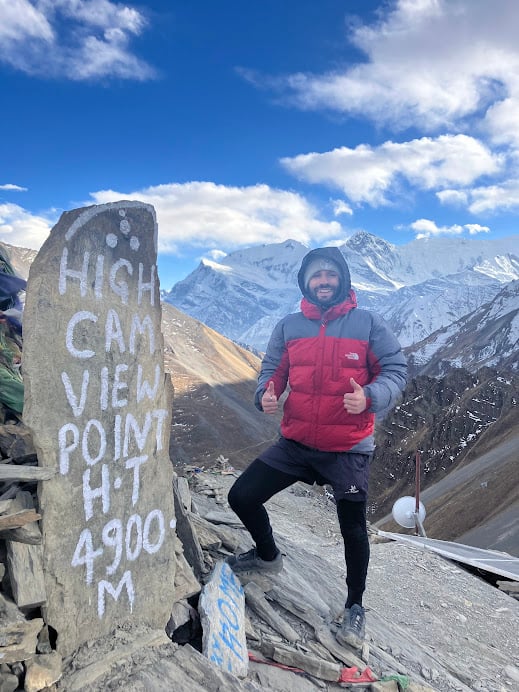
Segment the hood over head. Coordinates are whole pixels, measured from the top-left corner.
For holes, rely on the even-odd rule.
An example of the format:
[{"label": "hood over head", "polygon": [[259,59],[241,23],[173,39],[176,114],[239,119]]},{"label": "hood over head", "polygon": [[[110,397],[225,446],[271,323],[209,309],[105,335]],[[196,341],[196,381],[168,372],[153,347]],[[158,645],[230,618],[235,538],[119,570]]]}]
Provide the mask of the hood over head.
[{"label": "hood over head", "polygon": [[298,283],[303,296],[310,302],[317,303],[310,295],[307,288],[309,280],[314,273],[322,269],[333,269],[339,273],[340,283],[337,294],[330,305],[338,304],[348,298],[351,287],[351,282],[349,269],[343,255],[337,247],[326,247],[313,249],[303,258],[301,267],[298,273]]}]

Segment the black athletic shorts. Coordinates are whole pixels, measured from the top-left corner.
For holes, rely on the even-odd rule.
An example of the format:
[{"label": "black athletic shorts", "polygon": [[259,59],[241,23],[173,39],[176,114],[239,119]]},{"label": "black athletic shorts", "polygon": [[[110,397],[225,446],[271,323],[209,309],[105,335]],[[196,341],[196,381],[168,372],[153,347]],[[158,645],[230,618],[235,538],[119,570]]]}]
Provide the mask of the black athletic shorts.
[{"label": "black athletic shorts", "polygon": [[344,452],[327,452],[313,449],[292,440],[281,437],[278,441],[258,456],[261,461],[270,466],[288,474],[296,476],[298,480],[309,484],[330,485],[336,500],[345,499],[353,501],[367,501],[368,490],[369,468],[372,455],[368,453]]}]

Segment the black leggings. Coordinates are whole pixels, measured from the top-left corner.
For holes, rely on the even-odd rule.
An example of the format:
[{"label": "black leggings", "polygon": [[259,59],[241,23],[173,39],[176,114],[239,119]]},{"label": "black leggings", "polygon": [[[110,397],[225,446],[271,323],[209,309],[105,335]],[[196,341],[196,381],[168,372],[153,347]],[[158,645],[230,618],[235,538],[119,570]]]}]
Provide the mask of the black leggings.
[{"label": "black leggings", "polygon": [[[259,557],[265,560],[274,559],[279,552],[275,542],[268,514],[263,505],[274,495],[301,479],[296,476],[277,470],[256,458],[233,484],[228,495],[229,504],[249,532],[256,546]],[[347,574],[346,581],[348,592],[346,608],[356,603],[362,606],[362,597],[365,590],[370,551],[366,521],[366,502],[341,499],[337,503],[337,513],[341,532],[343,539]]]}]

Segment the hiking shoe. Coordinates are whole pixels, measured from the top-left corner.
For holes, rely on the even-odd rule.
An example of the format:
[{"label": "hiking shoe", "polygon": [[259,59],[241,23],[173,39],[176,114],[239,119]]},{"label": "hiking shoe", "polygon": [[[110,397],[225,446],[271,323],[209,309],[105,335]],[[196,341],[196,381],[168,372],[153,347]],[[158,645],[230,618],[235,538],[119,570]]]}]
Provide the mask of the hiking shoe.
[{"label": "hiking shoe", "polygon": [[357,649],[361,649],[365,638],[365,613],[364,608],[357,604],[353,604],[350,609],[345,609],[344,615],[340,629],[336,632],[336,638],[341,644],[350,646]]},{"label": "hiking shoe", "polygon": [[235,573],[248,572],[250,571],[266,573],[279,573],[283,567],[283,558],[280,551],[274,560],[268,561],[261,559],[257,554],[256,548],[253,548],[246,552],[227,557],[225,561]]}]

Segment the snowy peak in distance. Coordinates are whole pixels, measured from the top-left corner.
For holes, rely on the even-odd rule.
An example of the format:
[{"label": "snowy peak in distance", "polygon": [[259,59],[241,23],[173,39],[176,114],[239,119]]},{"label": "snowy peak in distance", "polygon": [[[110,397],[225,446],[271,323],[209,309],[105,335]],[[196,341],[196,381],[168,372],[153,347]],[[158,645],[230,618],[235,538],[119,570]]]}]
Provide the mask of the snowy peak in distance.
[{"label": "snowy peak in distance", "polygon": [[37,253],[36,251],[30,249],[14,246],[0,241],[0,252],[7,256],[16,274],[23,279],[28,279],[29,268]]},{"label": "snowy peak in distance", "polygon": [[406,350],[411,370],[420,374],[434,376],[443,376],[452,367],[464,368],[470,371],[483,367],[509,366],[517,369],[519,352],[519,280],[506,284],[494,298],[475,311],[441,330],[436,331],[423,341]]},{"label": "snowy peak in distance", "polygon": [[397,247],[367,232],[362,231],[357,233],[339,248],[345,257],[349,267],[352,280],[352,284],[357,291],[367,291],[375,293],[385,292],[397,289],[403,285],[395,269],[398,264],[398,251]]},{"label": "snowy peak in distance", "polygon": [[389,252],[396,250],[396,246],[393,245],[379,237],[364,231],[359,231],[346,241],[345,245],[352,250],[364,254],[372,253],[380,257],[382,257]]},{"label": "snowy peak in distance", "polygon": [[204,260],[187,278],[176,284],[170,292],[163,294],[163,299],[189,315],[199,320],[234,341],[255,348],[258,342],[262,349],[264,338],[259,339],[253,334],[244,341],[244,335],[249,333],[251,327],[262,323],[267,318],[267,324],[262,332],[265,336],[271,329],[273,323],[285,313],[295,311],[301,298],[296,278],[302,259],[309,249],[299,242],[288,240],[282,243],[252,247],[231,253],[218,262]]},{"label": "snowy peak in distance", "polygon": [[[397,288],[418,284],[428,280],[450,275],[456,275],[468,270],[492,277],[501,283],[511,281],[519,277],[519,238],[515,237],[494,240],[455,238],[425,238],[414,240],[405,245],[396,246],[365,232],[359,232],[345,243],[341,248],[347,259],[355,266],[360,263],[383,275]],[[359,255],[358,259],[354,259],[354,255]]]},{"label": "snowy peak in distance", "polygon": [[355,254],[359,256],[360,262],[365,264],[376,273],[385,274],[390,277],[398,261],[398,248],[384,240],[366,232],[362,231],[357,233],[351,238],[340,248],[347,260]]},{"label": "snowy peak in distance", "polygon": [[281,283],[290,283],[295,280],[302,259],[309,249],[297,241],[289,240],[282,243],[257,246],[236,251],[227,255],[219,262],[202,260],[202,262],[216,271],[225,274],[233,274],[249,281],[259,281],[264,284],[272,282],[276,287]]}]

